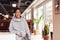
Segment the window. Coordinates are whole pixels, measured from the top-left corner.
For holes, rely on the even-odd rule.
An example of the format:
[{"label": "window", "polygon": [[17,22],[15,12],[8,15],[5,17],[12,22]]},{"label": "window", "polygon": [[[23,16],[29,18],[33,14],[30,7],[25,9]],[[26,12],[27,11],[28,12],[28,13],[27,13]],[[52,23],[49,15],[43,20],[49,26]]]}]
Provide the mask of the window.
[{"label": "window", "polygon": [[31,12],[29,12],[29,20],[31,20],[32,19]]},{"label": "window", "polygon": [[26,16],[26,20],[30,19],[28,18],[29,16],[27,13]]},{"label": "window", "polygon": [[52,33],[53,29],[53,18],[52,7],[52,1],[48,1],[50,2],[46,3],[46,23],[49,23],[50,27],[50,30]]}]

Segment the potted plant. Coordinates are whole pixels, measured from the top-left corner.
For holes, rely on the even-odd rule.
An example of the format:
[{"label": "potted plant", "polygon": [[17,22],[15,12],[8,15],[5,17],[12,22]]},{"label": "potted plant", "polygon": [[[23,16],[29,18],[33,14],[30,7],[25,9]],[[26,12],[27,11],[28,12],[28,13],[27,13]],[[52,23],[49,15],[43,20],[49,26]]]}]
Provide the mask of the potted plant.
[{"label": "potted plant", "polygon": [[49,40],[49,26],[50,25],[46,24],[44,26],[44,37],[43,35],[44,39],[45,40]]},{"label": "potted plant", "polygon": [[34,29],[34,35],[37,35],[38,33],[38,26],[39,22],[43,19],[43,14],[38,18],[40,19],[37,19],[33,18],[33,21],[36,25],[36,29]]}]

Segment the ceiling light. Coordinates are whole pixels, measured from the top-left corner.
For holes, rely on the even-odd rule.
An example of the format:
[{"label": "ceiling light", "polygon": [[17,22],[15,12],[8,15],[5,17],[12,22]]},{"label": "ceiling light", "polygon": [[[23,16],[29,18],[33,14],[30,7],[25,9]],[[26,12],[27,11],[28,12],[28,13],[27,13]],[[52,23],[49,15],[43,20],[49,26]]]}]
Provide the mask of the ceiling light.
[{"label": "ceiling light", "polygon": [[9,15],[6,15],[3,17],[8,18],[9,18]]},{"label": "ceiling light", "polygon": [[0,13],[1,16],[3,14],[1,13]]},{"label": "ceiling light", "polygon": [[16,4],[12,4],[12,7],[16,7]]}]

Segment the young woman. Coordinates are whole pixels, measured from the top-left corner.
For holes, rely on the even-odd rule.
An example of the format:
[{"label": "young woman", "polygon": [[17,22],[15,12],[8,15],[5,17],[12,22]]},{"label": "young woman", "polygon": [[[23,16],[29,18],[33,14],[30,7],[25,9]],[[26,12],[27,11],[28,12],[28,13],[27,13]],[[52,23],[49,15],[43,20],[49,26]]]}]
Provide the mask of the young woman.
[{"label": "young woman", "polygon": [[[21,17],[21,12],[19,8],[17,8],[14,10],[14,14],[15,14],[12,18],[12,19],[10,23],[9,30],[11,33],[15,33],[17,38],[17,40],[26,40],[30,40],[30,33],[27,23],[25,19]],[[27,39],[26,34],[28,35],[28,39]]]}]

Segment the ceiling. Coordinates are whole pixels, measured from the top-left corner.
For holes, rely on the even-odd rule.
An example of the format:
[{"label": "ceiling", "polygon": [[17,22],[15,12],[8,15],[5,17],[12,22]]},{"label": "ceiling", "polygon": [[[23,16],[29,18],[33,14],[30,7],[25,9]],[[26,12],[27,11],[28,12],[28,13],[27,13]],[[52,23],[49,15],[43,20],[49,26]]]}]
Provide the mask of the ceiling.
[{"label": "ceiling", "polygon": [[[22,13],[30,4],[31,4],[33,0],[0,0],[0,13],[6,14],[7,13],[12,16],[13,14],[14,9],[17,7],[19,7]],[[16,7],[12,7],[12,4],[17,4],[17,6]]]}]

